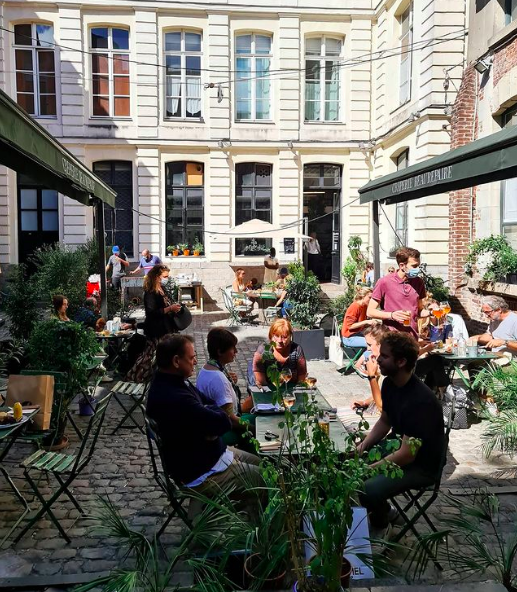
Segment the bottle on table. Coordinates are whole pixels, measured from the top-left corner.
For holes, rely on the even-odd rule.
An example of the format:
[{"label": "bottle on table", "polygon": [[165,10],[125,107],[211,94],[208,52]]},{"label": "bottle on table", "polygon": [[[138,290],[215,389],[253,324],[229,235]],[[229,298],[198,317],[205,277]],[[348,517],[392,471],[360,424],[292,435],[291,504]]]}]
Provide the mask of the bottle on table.
[{"label": "bottle on table", "polygon": [[460,338],[458,341],[457,350],[457,355],[461,357],[465,357],[467,352],[466,347],[466,342],[464,338]]}]

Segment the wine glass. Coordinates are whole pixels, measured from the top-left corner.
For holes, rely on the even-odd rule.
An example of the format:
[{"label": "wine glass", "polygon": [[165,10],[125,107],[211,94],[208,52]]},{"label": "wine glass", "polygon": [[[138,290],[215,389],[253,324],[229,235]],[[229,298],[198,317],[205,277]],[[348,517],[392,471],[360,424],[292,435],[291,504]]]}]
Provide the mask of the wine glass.
[{"label": "wine glass", "polygon": [[280,381],[283,382],[286,386],[286,390],[287,388],[287,384],[292,378],[292,373],[291,369],[287,368],[283,368],[280,373]]},{"label": "wine glass", "polygon": [[288,393],[290,392],[286,391],[283,396],[283,405],[286,410],[291,410],[296,401],[296,396],[292,393]]},{"label": "wine glass", "polygon": [[451,307],[448,301],[442,301],[444,302],[440,302],[440,307],[442,308],[445,318],[451,311]]}]

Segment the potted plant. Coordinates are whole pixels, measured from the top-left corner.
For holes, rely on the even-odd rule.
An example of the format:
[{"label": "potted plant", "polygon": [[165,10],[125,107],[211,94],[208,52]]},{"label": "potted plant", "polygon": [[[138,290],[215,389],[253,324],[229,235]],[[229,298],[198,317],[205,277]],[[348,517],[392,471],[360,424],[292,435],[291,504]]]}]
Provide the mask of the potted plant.
[{"label": "potted plant", "polygon": [[198,237],[196,237],[196,239],[193,245],[193,252],[194,256],[199,256],[203,253],[204,249],[204,245],[200,242]]},{"label": "potted plant", "polygon": [[171,245],[167,246],[167,252],[171,255],[175,257],[179,256],[179,249],[177,245]]},{"label": "potted plant", "polygon": [[189,246],[188,243],[179,243],[178,246],[179,251],[183,253],[184,256],[189,256],[190,254]]},{"label": "potted plant", "polygon": [[509,244],[505,235],[492,235],[482,239],[475,240],[469,248],[469,253],[465,261],[465,270],[466,274],[472,277],[475,273],[479,274],[481,280],[485,282],[496,282],[508,274],[515,274],[517,271],[517,262],[513,250]]},{"label": "potted plant", "polygon": [[61,372],[67,376],[63,389],[56,390],[53,403],[51,422],[51,434],[46,440],[56,446],[66,440],[64,434],[67,418],[66,413],[73,398],[80,392],[84,392],[88,385],[89,370],[99,349],[99,345],[94,332],[73,321],[65,322],[54,318],[36,323],[28,344],[28,356],[30,369],[41,371]]},{"label": "potted plant", "polygon": [[295,328],[293,338],[303,348],[307,359],[325,359],[324,329],[315,328],[317,315],[320,305],[319,295],[320,291],[319,279],[310,271],[306,272],[302,263],[298,261],[289,265],[289,275],[286,282],[287,299],[291,307],[289,311],[289,317]]}]

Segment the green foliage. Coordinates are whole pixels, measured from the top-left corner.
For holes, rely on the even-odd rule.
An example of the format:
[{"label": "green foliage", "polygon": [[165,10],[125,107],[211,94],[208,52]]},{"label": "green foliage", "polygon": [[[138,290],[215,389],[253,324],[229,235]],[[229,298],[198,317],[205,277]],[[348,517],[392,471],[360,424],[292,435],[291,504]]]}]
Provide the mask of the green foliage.
[{"label": "green foliage", "polygon": [[289,265],[289,276],[287,277],[286,284],[287,297],[292,307],[290,311],[290,319],[294,325],[303,329],[310,329],[314,328],[316,315],[319,310],[320,303],[319,299],[320,287],[318,278],[310,271],[306,272],[302,263],[298,261]]},{"label": "green foliage", "polygon": [[99,350],[99,345],[94,332],[73,321],[63,322],[55,318],[39,322],[35,326],[28,344],[28,355],[31,368],[35,370],[44,370],[67,373],[67,395],[72,397],[88,385],[88,368],[92,364],[94,356]]},{"label": "green foliage", "polygon": [[450,295],[449,288],[441,277],[433,276],[427,272],[427,263],[421,263],[420,267],[425,285],[426,291],[432,293],[434,299],[439,302],[448,301]]},{"label": "green foliage", "polygon": [[517,523],[514,504],[510,511],[514,514],[507,516],[509,524],[504,527],[501,523],[503,515],[499,499],[487,491],[481,490],[473,493],[469,500],[464,497],[456,498],[451,495],[443,495],[443,501],[455,512],[437,515],[443,528],[439,532],[426,535],[420,539],[414,558],[417,573],[423,573],[429,559],[424,546],[432,549],[440,562],[446,563],[461,580],[473,575],[494,577],[510,592],[517,592]]},{"label": "green foliage", "polygon": [[475,240],[469,248],[469,253],[465,262],[465,272],[471,276],[477,271],[481,274],[483,280],[493,282],[498,280],[508,274],[517,273],[517,254],[509,244],[505,235],[492,235],[482,239]]},{"label": "green foliage", "polygon": [[105,265],[111,254],[111,248],[107,246],[105,248],[105,260],[102,262],[99,261],[97,238],[91,238],[83,245],[78,246],[75,252],[82,254],[87,258],[88,264],[88,276],[94,274],[99,274],[101,265]]},{"label": "green foliage", "polygon": [[56,243],[53,245],[45,246],[35,251],[31,258],[37,270],[33,278],[39,292],[41,299],[50,304],[53,295],[62,294],[67,297],[69,304],[68,315],[72,318],[83,303],[85,298],[87,280],[89,276],[89,267],[91,263],[88,252],[84,249],[73,250],[69,247],[60,243]]},{"label": "green foliage", "polygon": [[192,248],[193,248],[194,251],[199,251],[200,254],[204,252],[204,246],[202,242],[200,242],[199,237],[195,236],[195,241]]},{"label": "green foliage", "polygon": [[20,265],[11,267],[7,289],[7,294],[3,304],[5,312],[10,321],[9,333],[16,339],[25,340],[29,338],[35,324],[38,320],[40,316],[40,311],[38,307],[39,293],[38,287],[34,279],[28,277],[26,266],[22,264]]},{"label": "green foliage", "polygon": [[177,245],[179,250],[182,251],[190,249],[188,243],[181,243]]},{"label": "green foliage", "polygon": [[356,285],[358,280],[361,276],[366,266],[367,261],[360,249],[362,245],[362,239],[358,236],[350,236],[348,243],[349,254],[346,259],[341,272],[345,282],[345,288],[344,301],[346,304],[345,310],[354,301]]},{"label": "green foliage", "polygon": [[10,372],[10,368],[14,362],[14,364],[21,365],[23,362],[25,351],[24,343],[19,341],[5,341],[0,343],[0,377],[7,378]]},{"label": "green foliage", "polygon": [[345,311],[350,306],[349,295],[347,294],[343,294],[331,300],[327,304],[327,312],[337,318],[340,324],[342,323]]},{"label": "green foliage", "polygon": [[163,290],[170,300],[176,302],[178,299],[178,285],[173,276],[169,275],[167,279],[162,284]]}]

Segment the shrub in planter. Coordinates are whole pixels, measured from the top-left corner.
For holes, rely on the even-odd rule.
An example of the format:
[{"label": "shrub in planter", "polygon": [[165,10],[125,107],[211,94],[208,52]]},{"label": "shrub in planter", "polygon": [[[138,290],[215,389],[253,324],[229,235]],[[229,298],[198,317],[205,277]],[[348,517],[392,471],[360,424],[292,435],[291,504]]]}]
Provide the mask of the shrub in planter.
[{"label": "shrub in planter", "polygon": [[302,263],[299,261],[289,265],[289,274],[286,284],[287,297],[292,307],[290,310],[290,318],[294,326],[304,329],[312,329],[315,325],[315,319],[319,309],[320,303],[319,299],[320,287],[318,278],[310,271],[306,272]]},{"label": "shrub in planter", "polygon": [[40,297],[38,287],[34,279],[28,277],[26,266],[22,264],[12,268],[9,275],[9,281],[7,289],[7,295],[4,302],[4,310],[10,321],[10,326],[9,330],[12,337],[16,339],[25,340],[29,338],[35,324],[39,320],[41,311],[38,306],[38,301]]},{"label": "shrub in planter", "polygon": [[66,383],[59,397],[54,398],[51,421],[52,429],[55,433],[52,440],[56,441],[63,435],[66,424],[66,411],[72,400],[79,392],[84,391],[88,383],[88,371],[99,348],[94,332],[73,321],[65,322],[53,318],[45,321],[38,322],[35,326],[28,344],[28,353],[29,365],[32,370],[60,372],[66,374]]},{"label": "shrub in planter", "polygon": [[494,282],[498,281],[508,274],[513,274],[517,272],[517,255],[508,243],[506,236],[502,235],[490,235],[492,236],[480,239],[473,242],[469,249],[469,253],[465,262],[465,270],[466,274],[472,276],[477,272],[483,281]]}]

